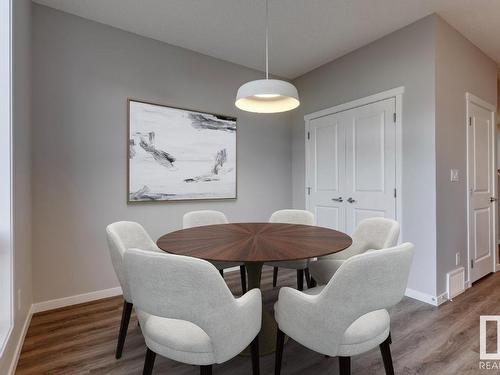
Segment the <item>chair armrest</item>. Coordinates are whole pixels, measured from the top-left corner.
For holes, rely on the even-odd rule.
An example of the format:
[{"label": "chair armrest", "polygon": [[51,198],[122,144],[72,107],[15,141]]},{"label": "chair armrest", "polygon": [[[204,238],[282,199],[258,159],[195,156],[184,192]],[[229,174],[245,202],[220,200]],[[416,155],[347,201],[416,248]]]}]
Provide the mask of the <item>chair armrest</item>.
[{"label": "chair armrest", "polygon": [[204,329],[211,338],[215,353],[217,363],[224,362],[238,354],[246,348],[257,335],[261,329],[262,311],[262,298],[260,289],[252,289],[244,295],[239,298],[235,298],[231,303],[222,305],[211,315],[211,321],[209,326]]},{"label": "chair armrest", "polygon": [[309,295],[288,287],[285,287],[280,289],[278,300],[274,306],[275,318],[280,329],[295,340],[301,342],[302,338],[309,334],[311,320],[316,316],[315,308],[318,300],[317,295]]}]

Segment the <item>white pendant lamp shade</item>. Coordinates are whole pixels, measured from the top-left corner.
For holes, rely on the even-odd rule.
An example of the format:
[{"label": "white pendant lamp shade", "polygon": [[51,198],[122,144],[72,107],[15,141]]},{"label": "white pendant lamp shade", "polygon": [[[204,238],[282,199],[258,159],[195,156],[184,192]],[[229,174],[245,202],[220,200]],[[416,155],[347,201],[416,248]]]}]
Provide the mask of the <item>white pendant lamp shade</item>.
[{"label": "white pendant lamp shade", "polygon": [[266,64],[266,79],[256,80],[245,83],[238,90],[235,102],[235,106],[242,110],[257,113],[275,113],[288,111],[298,107],[300,103],[296,87],[290,83],[282,80],[269,79],[269,35],[268,16],[269,12],[268,5],[268,0],[266,0],[266,36],[265,40]]},{"label": "white pendant lamp shade", "polygon": [[235,104],[239,109],[250,112],[259,113],[277,113],[291,110],[299,106],[300,103],[296,87],[288,82],[280,80],[270,79],[262,79],[248,82],[241,86],[237,93]]}]

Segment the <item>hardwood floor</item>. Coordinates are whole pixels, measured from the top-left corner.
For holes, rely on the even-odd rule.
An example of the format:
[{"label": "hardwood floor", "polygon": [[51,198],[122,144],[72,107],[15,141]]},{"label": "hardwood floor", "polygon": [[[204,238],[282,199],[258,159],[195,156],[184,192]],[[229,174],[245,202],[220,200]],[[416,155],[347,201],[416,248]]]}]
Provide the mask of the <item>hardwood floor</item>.
[{"label": "hardwood floor", "polygon": [[[114,354],[121,316],[122,298],[111,298],[71,307],[35,314],[29,328],[17,369],[16,374],[141,374],[146,349],[134,313],[130,324],[122,358],[116,361]],[[407,297],[391,311],[393,344],[391,346],[396,374],[495,374],[500,372],[495,370],[479,370],[479,315],[500,315],[500,272],[482,280],[456,299],[443,305],[438,309]],[[282,374],[294,374],[329,375],[338,374],[338,361],[313,352],[290,340],[284,350]],[[296,286],[296,272],[280,269],[277,289],[272,287],[272,268],[266,267],[262,279],[265,305],[271,310],[280,286]],[[384,374],[382,356],[376,349],[352,359],[352,374]],[[198,375],[198,368],[176,362],[157,356],[154,374],[178,375]],[[246,357],[238,357],[224,364],[214,366],[214,373],[220,375],[251,374],[251,360]],[[261,374],[273,374],[274,355],[261,358]],[[226,275],[226,279],[234,293],[240,293],[239,271]],[[490,339],[497,334],[492,326],[488,333]]]}]

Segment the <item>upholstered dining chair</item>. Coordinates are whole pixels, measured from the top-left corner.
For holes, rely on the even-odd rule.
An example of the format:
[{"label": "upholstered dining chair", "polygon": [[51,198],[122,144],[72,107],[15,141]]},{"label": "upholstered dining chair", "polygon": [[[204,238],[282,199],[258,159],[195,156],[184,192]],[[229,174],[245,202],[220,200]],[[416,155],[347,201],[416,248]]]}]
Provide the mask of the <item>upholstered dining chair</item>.
[{"label": "upholstered dining chair", "polygon": [[340,252],[322,257],[309,263],[310,274],[314,281],[321,285],[327,284],[333,275],[344,262],[351,257],[369,251],[383,249],[395,246],[398,242],[400,230],[399,223],[391,219],[378,217],[363,219],[358,225],[352,237],[353,242],[351,246]]},{"label": "upholstered dining chair", "polygon": [[124,301],[121,321],[117,345],[115,355],[117,359],[121,358],[130,318],[133,305],[123,264],[123,258],[125,251],[129,248],[139,248],[151,251],[161,251],[156,245],[142,226],[136,222],[120,221],[108,225],[106,229],[108,245],[114,270],[116,274],[122,289]]},{"label": "upholstered dining chair", "polygon": [[355,255],[344,262],[326,286],[311,288],[305,293],[286,287],[280,290],[278,301],[275,305],[275,316],[278,326],[275,375],[280,375],[284,340],[284,334],[308,348],[324,355],[339,358],[340,375],[350,375],[350,357],[364,353],[379,345],[382,355],[386,374],[390,375],[394,374],[391,354],[390,317],[387,310],[399,302],[403,297],[406,287],[414,250],[413,244],[405,243],[396,247]]},{"label": "upholstered dining chair", "polygon": [[[309,273],[309,259],[304,260],[269,263],[266,264],[273,267],[273,287],[277,286],[278,271],[280,267],[282,268],[293,269],[297,270],[297,284],[298,290],[303,290],[303,281],[305,275],[307,286],[311,287],[311,281]],[[314,215],[310,212],[305,210],[285,209],[274,212],[268,222],[275,223],[299,224],[306,225],[315,225],[315,220]]]},{"label": "upholstered dining chair", "polygon": [[[201,210],[197,211],[193,211],[186,213],[183,217],[183,229],[208,225],[225,224],[229,223],[224,213],[213,210]],[[222,276],[224,276],[224,269],[240,266],[240,275],[243,295],[247,291],[246,274],[246,270],[243,263],[229,262],[211,262],[219,271]]]},{"label": "upholstered dining chair", "polygon": [[126,250],[124,260],[132,298],[147,348],[143,374],[148,375],[152,373],[156,354],[184,363],[199,366],[202,375],[212,374],[212,365],[226,362],[251,345],[253,375],[259,374],[258,333],[261,327],[262,300],[260,289],[253,289],[239,298],[235,298],[212,264],[204,260],[178,255],[154,253],[137,249]]}]

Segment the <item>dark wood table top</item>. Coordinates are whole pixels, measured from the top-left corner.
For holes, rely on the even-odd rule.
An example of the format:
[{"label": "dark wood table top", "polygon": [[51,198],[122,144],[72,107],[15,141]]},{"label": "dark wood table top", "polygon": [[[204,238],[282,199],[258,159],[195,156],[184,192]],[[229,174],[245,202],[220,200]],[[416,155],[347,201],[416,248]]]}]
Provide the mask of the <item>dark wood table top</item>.
[{"label": "dark wood table top", "polygon": [[159,238],[157,242],[158,247],[167,252],[179,255],[184,255],[212,261],[245,262],[274,262],[307,259],[331,254],[343,250],[352,244],[352,240],[348,235],[338,231],[322,227],[292,224],[274,223],[234,223],[196,227],[172,232]]}]

